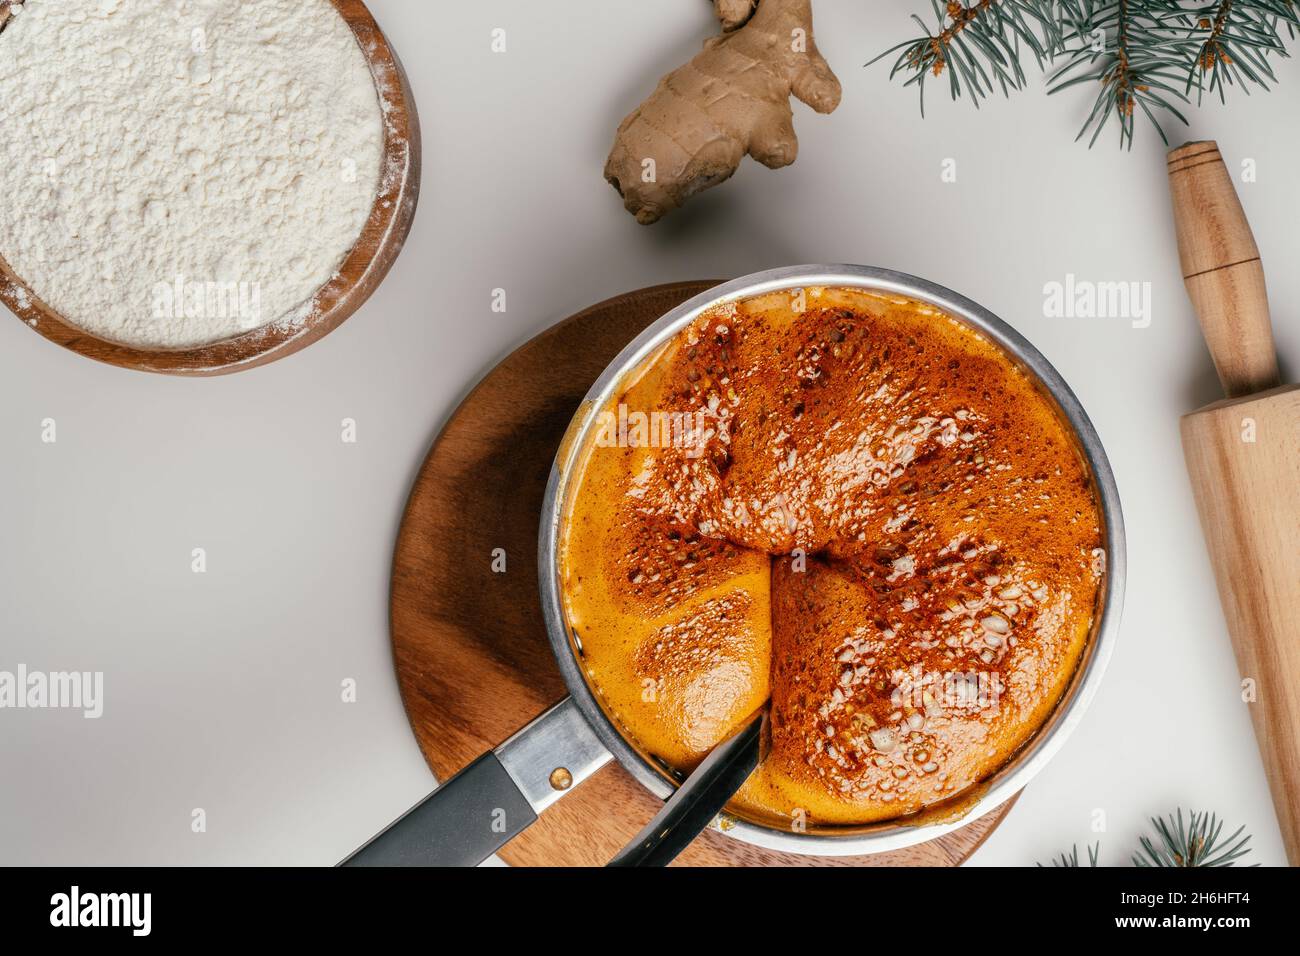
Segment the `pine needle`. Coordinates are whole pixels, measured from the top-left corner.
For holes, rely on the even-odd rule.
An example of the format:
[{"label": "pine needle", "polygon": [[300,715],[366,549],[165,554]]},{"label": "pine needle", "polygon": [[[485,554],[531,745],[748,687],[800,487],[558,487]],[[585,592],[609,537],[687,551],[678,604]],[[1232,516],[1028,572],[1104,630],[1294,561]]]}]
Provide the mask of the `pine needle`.
[{"label": "pine needle", "polygon": [[[1063,852],[1051,861],[1051,867],[1081,867],[1078,852],[1077,844],[1072,846],[1071,850],[1068,854]],[[1088,867],[1098,867],[1099,842],[1087,847]],[[1042,868],[1043,864],[1037,862],[1036,866]]]},{"label": "pine needle", "polygon": [[930,0],[934,25],[912,15],[923,35],[890,48],[869,62],[896,55],[889,77],[905,76],[904,86],[917,86],[923,114],[926,81],[946,79],[952,99],[967,98],[976,106],[996,91],[1005,96],[1028,85],[1021,58],[1026,50],[1046,73],[1049,94],[1084,85],[1093,85],[1098,93],[1077,138],[1095,144],[1105,126],[1118,124],[1120,148],[1133,147],[1136,116],[1144,116],[1167,143],[1162,123],[1173,120],[1188,124],[1178,105],[1189,103],[1194,89],[1198,105],[1207,91],[1225,101],[1228,87],[1269,89],[1276,80],[1271,61],[1274,56],[1288,56],[1287,44],[1300,35],[1300,0],[938,0]]},{"label": "pine needle", "polygon": [[1221,839],[1223,824],[1214,814],[1191,812],[1189,824],[1185,828],[1181,808],[1178,808],[1176,819],[1172,816],[1167,820],[1163,817],[1152,818],[1151,822],[1159,837],[1159,844],[1145,836],[1140,839],[1142,850],[1131,859],[1136,867],[1203,867],[1234,866],[1236,860],[1250,852],[1247,846],[1251,836],[1240,837],[1245,827],[1240,827],[1228,837]]}]

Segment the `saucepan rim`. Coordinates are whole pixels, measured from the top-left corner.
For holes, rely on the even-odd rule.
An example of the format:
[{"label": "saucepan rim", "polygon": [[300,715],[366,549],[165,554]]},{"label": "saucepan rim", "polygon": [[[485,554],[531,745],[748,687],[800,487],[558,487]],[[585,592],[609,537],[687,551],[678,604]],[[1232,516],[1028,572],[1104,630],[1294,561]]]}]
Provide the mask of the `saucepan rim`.
[{"label": "saucepan rim", "polygon": [[1125,538],[1119,493],[1100,439],[1076,396],[1048,360],[1019,332],[977,303],[933,282],[893,270],[850,264],[812,264],[771,269],[731,280],[699,294],[663,315],[625,347],[592,385],[569,426],[551,469],[541,515],[538,570],[543,613],[550,643],[572,698],[600,741],[643,786],[664,800],[674,789],[667,774],[627,740],[601,705],[586,678],[562,606],[559,552],[563,514],[575,465],[601,410],[618,394],[624,381],[676,333],[713,306],[776,291],[821,287],[841,287],[904,296],[931,305],[989,338],[1039,382],[1069,424],[1090,469],[1104,524],[1106,570],[1091,634],[1083,656],[1060,702],[1038,730],[994,775],[980,785],[958,818],[902,818],[859,827],[828,826],[797,833],[730,815],[721,831],[731,837],[771,850],[825,856],[856,855],[901,849],[957,830],[1012,798],[1044,767],[1078,725],[1097,690],[1117,638],[1126,574]]}]

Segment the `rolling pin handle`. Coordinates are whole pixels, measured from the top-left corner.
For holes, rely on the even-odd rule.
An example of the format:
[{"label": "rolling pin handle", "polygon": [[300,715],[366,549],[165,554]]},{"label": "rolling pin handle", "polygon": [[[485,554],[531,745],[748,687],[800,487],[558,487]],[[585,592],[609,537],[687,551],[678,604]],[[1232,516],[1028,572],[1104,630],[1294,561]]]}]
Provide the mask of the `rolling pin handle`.
[{"label": "rolling pin handle", "polygon": [[1181,266],[1187,290],[1196,311],[1216,369],[1228,397],[1233,398],[1267,390],[1279,385],[1279,371],[1273,340],[1264,274],[1257,245],[1228,171],[1215,141],[1191,142],[1168,153],[1168,166]]}]

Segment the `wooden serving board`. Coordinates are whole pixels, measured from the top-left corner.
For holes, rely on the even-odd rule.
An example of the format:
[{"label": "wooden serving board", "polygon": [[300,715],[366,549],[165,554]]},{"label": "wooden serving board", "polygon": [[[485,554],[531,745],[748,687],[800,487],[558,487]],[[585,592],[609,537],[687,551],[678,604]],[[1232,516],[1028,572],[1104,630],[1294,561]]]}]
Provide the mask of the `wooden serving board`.
[{"label": "wooden serving board", "polygon": [[[443,427],[417,477],[397,538],[391,585],[391,632],[400,691],[418,743],[436,778],[445,780],[567,694],[546,638],[537,586],[537,531],[544,490],[558,443],[586,390],[625,344],[660,315],[716,283],[690,282],[653,287],[610,299],[560,323],[515,350],[478,384]],[[499,854],[513,865],[603,865],[646,824],[662,804],[614,761],[554,806]],[[766,851],[709,829],[677,861],[689,865],[913,865],[952,866],[967,859],[1008,812],[1015,799],[956,832],[924,844],[891,853],[847,858],[814,858]],[[492,571],[493,551],[505,549],[506,573]]]}]

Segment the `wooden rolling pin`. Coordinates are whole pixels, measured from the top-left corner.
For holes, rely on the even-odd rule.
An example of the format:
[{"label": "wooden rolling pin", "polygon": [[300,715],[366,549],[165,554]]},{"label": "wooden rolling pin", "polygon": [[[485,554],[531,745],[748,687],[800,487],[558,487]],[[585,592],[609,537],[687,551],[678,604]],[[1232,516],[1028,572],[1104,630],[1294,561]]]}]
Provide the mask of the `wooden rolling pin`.
[{"label": "wooden rolling pin", "polygon": [[1185,416],[1180,423],[1184,452],[1227,623],[1244,685],[1255,694],[1249,707],[1290,865],[1300,866],[1300,386],[1280,386],[1263,270],[1253,235],[1215,142],[1191,143],[1169,152],[1169,171],[1183,276],[1227,398]]}]

